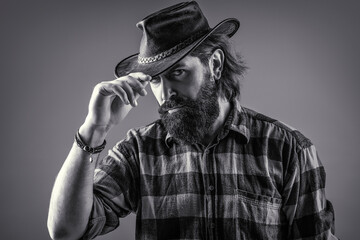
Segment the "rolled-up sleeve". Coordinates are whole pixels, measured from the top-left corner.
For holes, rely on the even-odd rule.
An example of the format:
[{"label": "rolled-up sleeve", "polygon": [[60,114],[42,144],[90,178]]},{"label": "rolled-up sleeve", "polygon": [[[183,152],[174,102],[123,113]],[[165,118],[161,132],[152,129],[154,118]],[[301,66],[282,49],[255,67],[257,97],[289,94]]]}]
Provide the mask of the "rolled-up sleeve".
[{"label": "rolled-up sleeve", "polygon": [[92,239],[99,235],[102,235],[112,231],[119,226],[119,218],[124,217],[131,213],[136,211],[137,207],[138,192],[138,173],[135,156],[128,150],[124,147],[125,143],[120,141],[113,149],[109,151],[108,155],[99,162],[95,170],[94,176],[93,193],[93,205],[86,231],[82,238],[83,239]]},{"label": "rolled-up sleeve", "polygon": [[285,181],[283,196],[284,202],[283,209],[288,221],[288,239],[337,239],[334,235],[334,210],[331,202],[326,199],[325,192],[325,188],[326,176],[324,168],[319,158],[314,145],[310,144],[308,146],[299,149],[292,159],[289,167],[284,179]]}]

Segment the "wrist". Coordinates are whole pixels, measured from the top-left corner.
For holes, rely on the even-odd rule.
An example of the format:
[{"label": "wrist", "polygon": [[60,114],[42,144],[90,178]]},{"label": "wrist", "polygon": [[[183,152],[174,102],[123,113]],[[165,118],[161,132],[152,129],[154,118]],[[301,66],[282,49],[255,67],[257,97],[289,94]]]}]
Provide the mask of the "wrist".
[{"label": "wrist", "polygon": [[78,147],[82,149],[83,151],[89,153],[90,155],[90,156],[89,160],[91,164],[93,161],[92,155],[95,154],[97,154],[104,150],[104,149],[106,145],[106,141],[104,140],[103,144],[99,146],[95,147],[91,147],[89,146],[85,143],[84,142],[79,133],[79,131],[75,134],[75,138],[74,139]]},{"label": "wrist", "polygon": [[101,145],[104,141],[107,135],[109,129],[106,127],[100,126],[96,126],[84,123],[79,129],[79,133],[81,138],[87,146],[94,147]]}]

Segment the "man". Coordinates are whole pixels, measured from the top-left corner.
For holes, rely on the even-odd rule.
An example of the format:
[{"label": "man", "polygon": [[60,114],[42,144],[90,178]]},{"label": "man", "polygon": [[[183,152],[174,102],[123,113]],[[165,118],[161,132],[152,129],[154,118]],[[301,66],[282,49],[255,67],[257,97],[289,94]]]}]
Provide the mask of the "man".
[{"label": "man", "polygon": [[[126,58],[116,66],[116,80],[100,83],[95,87],[89,104],[89,111],[85,121],[76,135],[74,144],[56,180],[51,198],[48,222],[49,234],[55,239],[90,239],[113,230],[119,225],[119,218],[133,212],[137,214],[136,239],[337,239],[334,235],[334,215],[332,205],[325,197],[325,173],[312,143],[299,132],[275,120],[239,105],[239,80],[246,68],[241,59],[231,50],[230,39],[240,26],[237,19],[227,19],[210,28],[197,3],[189,2],[175,5],[150,15],[136,25],[143,31],[139,53]],[[141,128],[130,130],[126,138],[118,143],[102,160],[98,160],[99,153],[105,146],[105,138],[110,129],[124,119],[131,108],[136,106],[138,98],[147,94],[145,87],[149,83],[160,106],[159,111],[161,119]]]}]

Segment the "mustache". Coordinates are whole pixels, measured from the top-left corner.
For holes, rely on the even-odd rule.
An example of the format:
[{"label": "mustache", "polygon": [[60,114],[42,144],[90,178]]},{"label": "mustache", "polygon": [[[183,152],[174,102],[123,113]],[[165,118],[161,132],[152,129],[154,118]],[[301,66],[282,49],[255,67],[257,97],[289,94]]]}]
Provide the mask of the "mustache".
[{"label": "mustache", "polygon": [[164,114],[170,110],[176,108],[185,107],[194,108],[194,104],[192,100],[187,99],[177,96],[173,96],[168,100],[166,101],[160,106],[158,110],[159,114]]}]

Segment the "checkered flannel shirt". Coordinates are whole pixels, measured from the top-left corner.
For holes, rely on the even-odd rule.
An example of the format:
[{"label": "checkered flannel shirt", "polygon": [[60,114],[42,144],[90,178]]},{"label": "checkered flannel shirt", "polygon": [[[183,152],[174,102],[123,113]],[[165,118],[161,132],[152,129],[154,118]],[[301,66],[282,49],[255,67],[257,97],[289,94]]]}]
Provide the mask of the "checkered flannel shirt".
[{"label": "checkered flannel shirt", "polygon": [[119,224],[119,219],[131,213],[136,213],[136,239],[337,239],[334,235],[334,211],[331,203],[325,198],[325,172],[313,144],[298,131],[287,126],[282,123],[239,105],[236,101],[220,134],[209,146],[205,147],[200,144],[186,145],[180,144],[167,133],[159,120],[143,128],[130,130],[126,138],[118,143],[99,163],[95,171],[93,206],[87,229],[82,239],[90,239],[114,230]]}]

